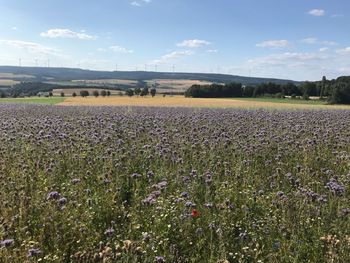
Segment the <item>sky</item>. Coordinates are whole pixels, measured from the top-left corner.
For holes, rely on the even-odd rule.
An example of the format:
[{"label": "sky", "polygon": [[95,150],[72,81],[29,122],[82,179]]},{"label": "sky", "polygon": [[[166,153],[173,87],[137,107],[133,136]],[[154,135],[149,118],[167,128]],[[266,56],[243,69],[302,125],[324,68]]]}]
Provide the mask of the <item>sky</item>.
[{"label": "sky", "polygon": [[218,73],[257,77],[268,77],[298,80],[318,80],[325,76],[330,79],[343,75],[350,75],[350,0],[176,0],[0,0],[0,65],[70,67],[97,70],[140,70],[166,72],[189,72]]}]

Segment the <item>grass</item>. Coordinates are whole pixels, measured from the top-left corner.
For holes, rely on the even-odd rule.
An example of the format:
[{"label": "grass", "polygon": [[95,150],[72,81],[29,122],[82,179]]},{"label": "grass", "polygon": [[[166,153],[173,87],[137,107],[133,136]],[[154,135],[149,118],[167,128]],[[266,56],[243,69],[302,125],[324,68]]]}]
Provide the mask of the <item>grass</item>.
[{"label": "grass", "polygon": [[10,104],[8,103],[15,104],[38,104],[53,105],[64,102],[65,98],[60,97],[56,97],[48,98],[44,97],[40,98],[36,97],[30,97],[28,98],[1,98],[0,100],[0,104]]}]

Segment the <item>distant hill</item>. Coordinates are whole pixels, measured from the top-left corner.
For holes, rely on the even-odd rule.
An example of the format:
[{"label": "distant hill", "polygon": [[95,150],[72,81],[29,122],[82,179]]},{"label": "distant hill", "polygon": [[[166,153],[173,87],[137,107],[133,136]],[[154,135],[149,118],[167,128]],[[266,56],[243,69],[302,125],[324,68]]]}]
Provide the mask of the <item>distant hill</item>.
[{"label": "distant hill", "polygon": [[[86,70],[75,68],[64,68],[30,67],[0,66],[0,78],[8,79],[9,74],[13,74],[12,80],[21,81],[32,81],[39,82],[56,81],[87,80],[116,79],[144,81],[156,79],[169,79],[176,80],[180,79],[185,80],[195,80],[218,83],[223,83],[238,82],[247,85],[252,85],[267,82],[273,82],[277,84],[284,84],[288,82],[299,83],[291,80],[268,78],[263,78],[247,77],[224,74],[190,73],[176,73],[162,72],[140,71],[100,71]],[[2,74],[7,77],[1,77]]]}]

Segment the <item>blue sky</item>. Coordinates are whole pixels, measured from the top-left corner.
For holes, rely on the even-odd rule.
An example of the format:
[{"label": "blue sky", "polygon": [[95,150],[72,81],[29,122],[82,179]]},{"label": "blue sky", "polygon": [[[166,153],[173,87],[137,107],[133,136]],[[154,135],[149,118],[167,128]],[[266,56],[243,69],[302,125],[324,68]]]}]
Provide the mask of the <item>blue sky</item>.
[{"label": "blue sky", "polygon": [[144,70],[221,73],[249,76],[285,78],[297,80],[318,80],[324,75],[333,78],[343,75],[350,75],[350,0],[344,0],[193,0],[0,0],[0,65],[18,65],[20,58],[22,66],[47,66],[48,60],[51,66],[78,67],[87,69],[108,70],[116,70],[116,63],[119,70]]}]

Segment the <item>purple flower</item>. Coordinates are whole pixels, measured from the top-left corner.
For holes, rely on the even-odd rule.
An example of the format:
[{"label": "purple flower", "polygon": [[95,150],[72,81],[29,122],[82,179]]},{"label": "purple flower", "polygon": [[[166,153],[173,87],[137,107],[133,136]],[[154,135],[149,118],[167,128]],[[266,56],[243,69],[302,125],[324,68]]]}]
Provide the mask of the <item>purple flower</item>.
[{"label": "purple flower", "polygon": [[181,197],[188,198],[189,196],[188,192],[182,192],[181,195]]},{"label": "purple flower", "polygon": [[185,204],[186,207],[196,207],[196,204],[191,202],[192,201],[187,201]]},{"label": "purple flower", "polygon": [[75,178],[71,180],[72,184],[74,185],[80,183],[81,180],[76,178]]},{"label": "purple flower", "polygon": [[162,181],[157,184],[152,186],[155,188],[158,189],[163,189],[167,187],[167,181]]},{"label": "purple flower", "polygon": [[148,171],[147,173],[147,177],[149,180],[150,182],[154,177],[154,173],[152,171]]},{"label": "purple flower", "polygon": [[138,178],[142,177],[142,175],[137,173],[133,173],[131,176],[131,178],[135,179]]},{"label": "purple flower", "polygon": [[326,185],[325,188],[332,192],[334,194],[338,196],[342,196],[345,191],[345,187],[339,184],[336,179],[332,178]]},{"label": "purple flower", "polygon": [[165,262],[165,258],[162,256],[156,256],[155,261],[158,263],[164,263]]},{"label": "purple flower", "polygon": [[8,247],[12,245],[14,241],[14,239],[4,239],[6,240],[2,240],[0,243],[0,245],[4,247]]},{"label": "purple flower", "polygon": [[64,197],[63,197],[58,200],[58,204],[61,206],[65,205],[67,203],[67,199]]},{"label": "purple flower", "polygon": [[115,232],[116,231],[112,228],[107,228],[109,229],[105,230],[104,234],[108,236],[112,236]]},{"label": "purple flower", "polygon": [[57,199],[55,200],[59,199],[60,195],[57,191],[53,191],[49,193],[48,192],[47,199],[48,200]]},{"label": "purple flower", "polygon": [[205,207],[210,209],[211,207],[212,209],[213,205],[212,203],[205,203],[204,205]]},{"label": "purple flower", "polygon": [[346,215],[350,214],[350,208],[342,208],[341,210],[342,216],[348,216]]},{"label": "purple flower", "polygon": [[281,199],[285,199],[288,197],[283,193],[285,192],[279,191],[275,194]]},{"label": "purple flower", "polygon": [[39,249],[35,248],[32,248],[28,250],[28,257],[34,257],[39,255],[43,252]]}]

